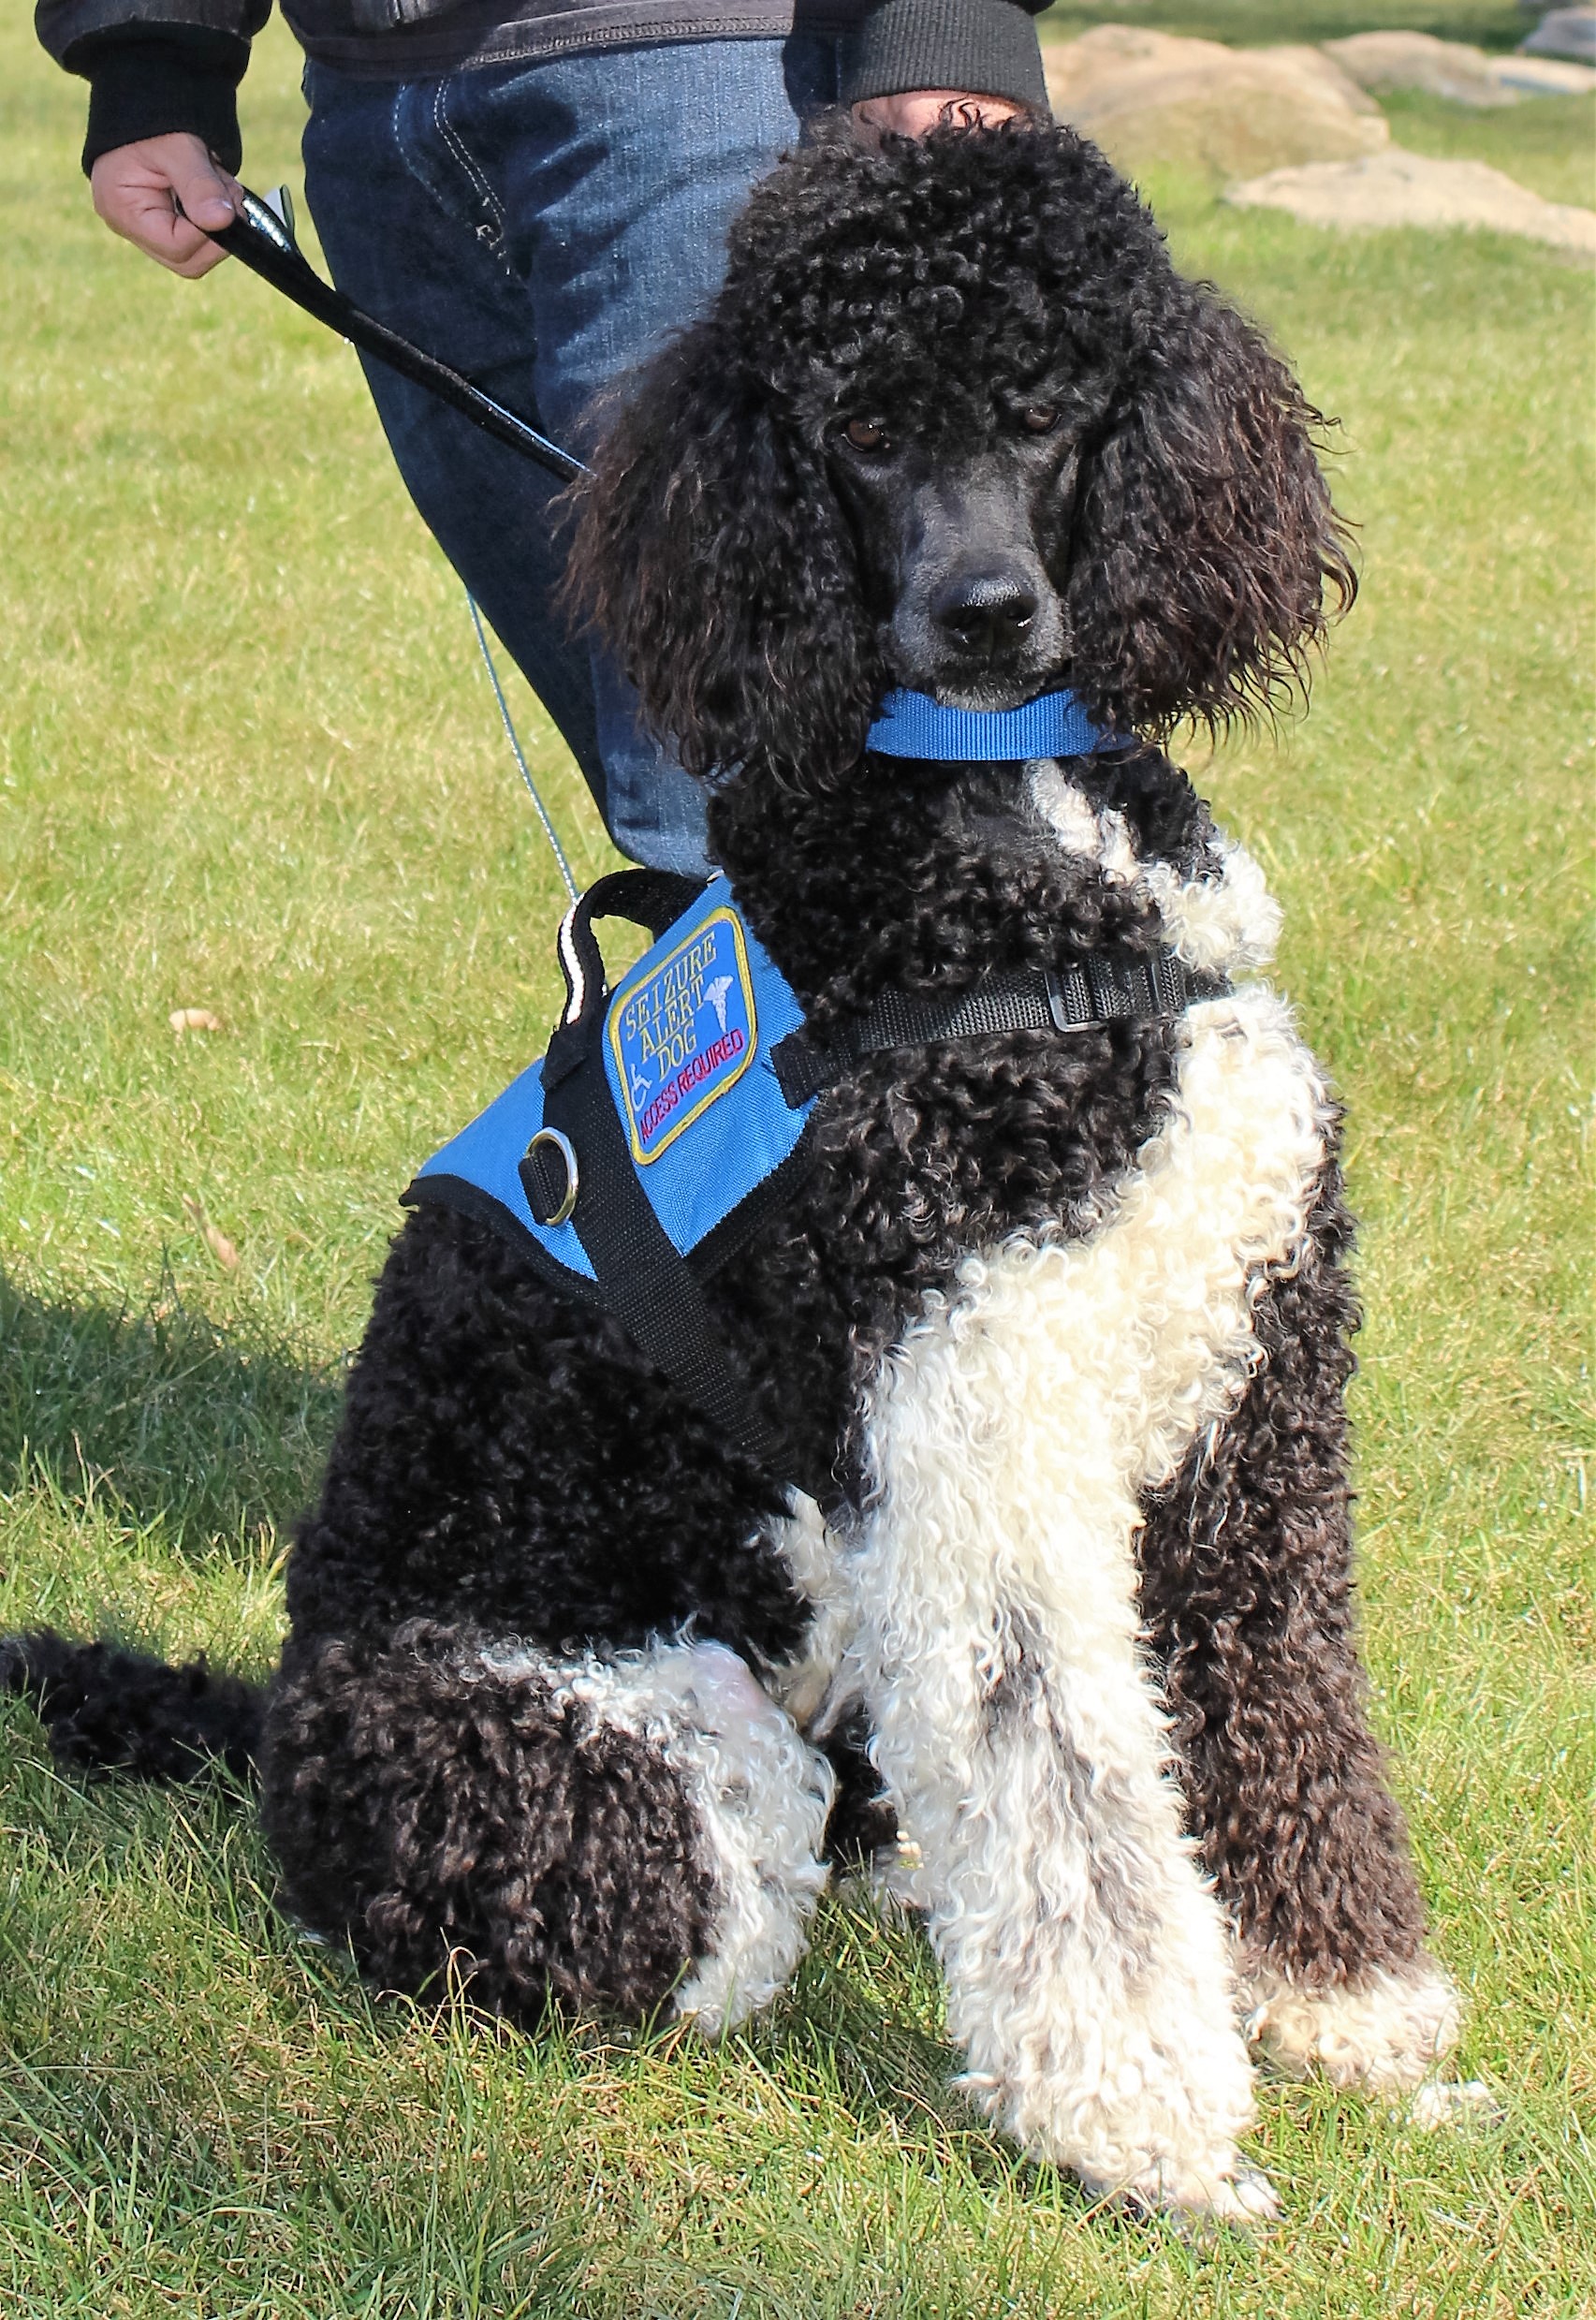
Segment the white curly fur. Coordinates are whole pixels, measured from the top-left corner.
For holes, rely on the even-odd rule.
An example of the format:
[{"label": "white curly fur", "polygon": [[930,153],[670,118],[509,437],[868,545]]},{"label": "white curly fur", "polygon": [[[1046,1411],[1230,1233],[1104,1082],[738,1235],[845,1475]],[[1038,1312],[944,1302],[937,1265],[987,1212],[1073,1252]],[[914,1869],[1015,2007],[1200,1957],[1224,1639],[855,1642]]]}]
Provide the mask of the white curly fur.
[{"label": "white curly fur", "polygon": [[816,1503],[795,1490],[788,1518],[766,1528],[765,1541],[784,1558],[794,1584],[813,1608],[798,1654],[766,1672],[765,1687],[790,1713],[801,1731],[812,1738],[824,1739],[861,1696],[861,1679],[850,1649],[855,1627],[851,1599],[842,1576],[845,1543],[841,1534],[827,1525]]},{"label": "white curly fur", "polygon": [[1266,1963],[1244,1973],[1241,2000],[1247,2036],[1283,2076],[1299,2078],[1315,2068],[1339,2087],[1357,2085],[1388,2095],[1412,2092],[1457,2041],[1460,2007],[1455,1987],[1431,1960],[1422,1958],[1406,1973],[1380,1971],[1349,1985],[1317,1990],[1300,1987]]},{"label": "white curly fur", "polygon": [[520,1644],[486,1652],[483,1663],[495,1673],[542,1675],[559,1701],[577,1699],[602,1722],[640,1738],[658,1750],[682,1784],[696,1813],[704,1858],[715,1876],[716,1902],[710,1946],[672,1997],[672,2008],[710,2036],[769,2003],[789,1978],[806,1946],[808,1923],[828,1876],[820,1856],[835,1780],[827,1759],[806,1744],[789,1715],[763,1690],[740,1658],[721,1645],[682,1641],[609,1656],[557,1659]]},{"label": "white curly fur", "polygon": [[1260,989],[1190,1010],[1168,1121],[1084,1241],[1017,1239],[962,1262],[952,1295],[930,1297],[868,1398],[872,1504],[839,1570],[852,1595],[856,1651],[900,1825],[921,1861],[913,1883],[947,1975],[950,2026],[970,2055],[969,2083],[988,2110],[1034,2153],[1072,2166],[1091,2185],[1150,2202],[1249,2218],[1267,2210],[1273,2194],[1241,2166],[1235,2145],[1252,2119],[1251,2067],[1235,2022],[1225,1927],[1183,1837],[1164,1725],[1138,1652],[1134,1548],[1140,1490],[1171,1480],[1196,1432],[1233,1408],[1258,1358],[1251,1313],[1267,1273],[1296,1263],[1325,1150],[1325,1092],[1281,1002]]},{"label": "white curly fur", "polygon": [[1236,840],[1216,830],[1213,843],[1219,864],[1219,876],[1183,878],[1169,862],[1137,860],[1123,816],[1112,808],[1099,807],[1050,760],[1036,760],[1028,767],[1032,800],[1063,850],[1090,859],[1112,882],[1138,888],[1159,912],[1165,938],[1187,967],[1200,973],[1232,976],[1266,966],[1274,955],[1283,916],[1256,861]]}]

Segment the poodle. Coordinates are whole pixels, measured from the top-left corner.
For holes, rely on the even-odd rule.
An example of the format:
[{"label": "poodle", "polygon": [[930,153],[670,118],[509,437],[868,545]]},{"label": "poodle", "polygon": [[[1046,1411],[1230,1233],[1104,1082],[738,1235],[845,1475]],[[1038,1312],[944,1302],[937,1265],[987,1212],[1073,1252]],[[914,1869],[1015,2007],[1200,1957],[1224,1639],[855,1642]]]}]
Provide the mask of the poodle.
[{"label": "poodle", "polygon": [[[1352,571],[1313,448],[1321,418],[1252,325],[1173,268],[1153,219],[1093,148],[1062,127],[947,125],[919,143],[821,133],[753,196],[715,306],[658,354],[610,426],[581,499],[570,584],[664,734],[708,786],[716,910],[793,1001],[802,1135],[714,1229],[638,1260],[648,1293],[548,1254],[578,1188],[577,1132],[549,1130],[571,1043],[610,1007],[587,908],[564,931],[568,1004],[536,1087],[549,1109],[520,1177],[542,1237],[450,1168],[422,1174],[381,1277],[318,1504],[297,1532],[282,1663],[267,1692],[45,1634],[11,1639],[0,1673],[37,1703],[65,1760],[176,1777],[218,1755],[256,1766],[286,1906],[391,1990],[436,1990],[452,1968],[479,2006],[531,2025],[552,2006],[688,2017],[712,2035],[783,1989],[834,1865],[853,1862],[924,1919],[974,2100],[1025,2150],[1129,2205],[1241,2221],[1268,2215],[1275,2194],[1239,2149],[1253,2117],[1253,2057],[1387,2092],[1415,2088],[1457,2035],[1456,1992],[1430,1956],[1403,1826],[1369,1725],[1353,1607],[1345,1396],[1356,1315],[1335,1098],[1263,968],[1280,918],[1254,861],[1223,832],[1161,744],[1184,717],[1219,726],[1294,696]],[[634,912],[664,938],[696,894],[634,873]],[[1142,999],[1060,1013],[1064,984],[1121,989],[1140,963]],[[886,697],[930,712],[930,744],[892,743]],[[992,992],[1047,991],[1052,1020],[982,1014]],[[714,977],[720,1056],[742,1038],[732,979]],[[937,733],[1032,738],[946,750]],[[683,1169],[696,1198],[721,1163]],[[615,1109],[579,1115],[613,1142]]]}]

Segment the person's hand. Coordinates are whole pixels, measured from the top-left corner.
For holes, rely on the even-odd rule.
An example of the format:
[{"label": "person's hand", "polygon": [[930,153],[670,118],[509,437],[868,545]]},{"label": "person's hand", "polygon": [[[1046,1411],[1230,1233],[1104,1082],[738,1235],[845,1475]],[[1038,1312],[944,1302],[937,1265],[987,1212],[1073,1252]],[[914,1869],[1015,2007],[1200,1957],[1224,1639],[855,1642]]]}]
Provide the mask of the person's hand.
[{"label": "person's hand", "polygon": [[[227,256],[201,228],[226,227],[241,212],[242,197],[238,183],[213,160],[200,138],[183,131],[123,145],[100,155],[90,173],[94,206],[102,222],[169,270],[190,280],[203,275]],[[175,194],[185,214],[179,217],[172,199]]]},{"label": "person's hand", "polygon": [[967,125],[992,126],[1021,112],[1025,109],[1011,99],[937,88],[866,99],[852,108],[855,125],[872,140],[886,134],[918,138],[938,125],[947,106],[959,109],[953,117]]}]

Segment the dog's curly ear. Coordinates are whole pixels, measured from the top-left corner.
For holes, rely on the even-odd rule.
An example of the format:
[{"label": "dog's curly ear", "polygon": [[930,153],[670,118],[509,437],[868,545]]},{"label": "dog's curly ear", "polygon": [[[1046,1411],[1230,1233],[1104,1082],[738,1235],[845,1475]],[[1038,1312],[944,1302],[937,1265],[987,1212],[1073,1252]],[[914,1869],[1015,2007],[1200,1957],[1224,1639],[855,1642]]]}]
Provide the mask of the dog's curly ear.
[{"label": "dog's curly ear", "polygon": [[567,591],[637,689],[650,726],[696,774],[722,772],[757,756],[785,779],[813,782],[857,763],[878,686],[871,630],[861,611],[854,554],[819,456],[740,368],[730,330],[712,315],[680,336],[639,375],[596,449],[592,480],[582,488]]},{"label": "dog's curly ear", "polygon": [[1344,611],[1356,592],[1344,527],[1334,512],[1313,444],[1325,422],[1256,330],[1204,286],[1180,285],[1184,296],[1149,329],[1134,379],[1084,473],[1067,598],[1077,685],[1100,712],[1124,726],[1158,731],[1188,713],[1215,726],[1306,692],[1309,652],[1325,634],[1327,590]]}]

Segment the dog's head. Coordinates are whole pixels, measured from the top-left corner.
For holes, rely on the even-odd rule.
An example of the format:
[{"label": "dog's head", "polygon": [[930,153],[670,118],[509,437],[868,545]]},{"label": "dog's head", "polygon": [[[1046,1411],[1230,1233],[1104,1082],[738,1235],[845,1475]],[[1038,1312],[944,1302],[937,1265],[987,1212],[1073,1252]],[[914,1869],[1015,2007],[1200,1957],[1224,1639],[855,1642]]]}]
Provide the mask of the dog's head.
[{"label": "dog's head", "polygon": [[974,709],[1004,709],[1067,683],[1106,722],[1157,731],[1187,713],[1223,721],[1303,681],[1305,650],[1322,634],[1326,584],[1346,601],[1353,579],[1311,440],[1319,417],[1259,334],[1208,288],[1178,276],[1152,219],[1096,151],[1065,129],[943,130],[871,152],[834,133],[787,161],[756,191],[733,236],[727,281],[715,304],[645,372],[598,451],[576,547],[573,582],[640,692],[647,715],[699,772],[757,759],[809,788],[857,766],[872,708],[896,684]]}]

